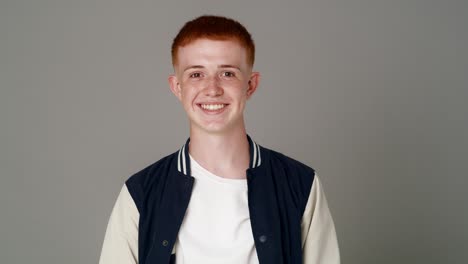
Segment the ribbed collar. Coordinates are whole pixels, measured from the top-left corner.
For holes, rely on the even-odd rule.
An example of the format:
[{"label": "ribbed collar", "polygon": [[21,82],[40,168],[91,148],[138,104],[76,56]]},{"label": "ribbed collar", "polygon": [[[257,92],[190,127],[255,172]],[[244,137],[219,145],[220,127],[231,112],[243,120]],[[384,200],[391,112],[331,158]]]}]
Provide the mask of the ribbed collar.
[{"label": "ribbed collar", "polygon": [[[186,142],[178,152],[177,154],[178,156],[177,165],[178,171],[186,175],[191,175],[191,171],[189,151],[189,146],[190,138],[188,138]],[[255,168],[261,165],[262,159],[261,150],[260,146],[247,135],[247,137],[249,144],[249,151],[250,155],[249,168]]]}]

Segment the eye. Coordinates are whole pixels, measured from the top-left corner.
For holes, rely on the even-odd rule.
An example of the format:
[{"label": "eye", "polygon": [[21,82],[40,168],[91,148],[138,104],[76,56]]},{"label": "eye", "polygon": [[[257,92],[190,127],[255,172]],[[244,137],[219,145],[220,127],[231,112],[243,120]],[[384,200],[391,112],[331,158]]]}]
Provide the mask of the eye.
[{"label": "eye", "polygon": [[188,76],[191,78],[200,78],[201,77],[201,73],[197,72],[195,72],[191,74]]},{"label": "eye", "polygon": [[235,77],[235,73],[234,72],[226,71],[221,74],[223,78],[224,77]]}]

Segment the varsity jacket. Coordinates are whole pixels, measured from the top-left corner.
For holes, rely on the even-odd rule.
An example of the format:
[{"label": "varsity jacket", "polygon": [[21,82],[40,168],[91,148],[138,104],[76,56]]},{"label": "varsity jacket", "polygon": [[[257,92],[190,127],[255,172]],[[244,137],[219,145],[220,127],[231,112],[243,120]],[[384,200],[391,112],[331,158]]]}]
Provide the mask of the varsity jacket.
[{"label": "varsity jacket", "polygon": [[[318,178],[313,169],[280,153],[260,146],[248,136],[251,163],[246,172],[248,191],[248,204],[253,237],[260,264],[299,264],[304,263],[325,264],[338,264],[340,259],[334,224],[328,208],[326,200]],[[194,179],[191,175],[188,139],[181,149],[149,166],[130,177],[125,183],[115,205],[108,224],[100,259],[100,264],[167,264],[174,264],[177,256],[174,245],[187,208],[189,205]]]}]

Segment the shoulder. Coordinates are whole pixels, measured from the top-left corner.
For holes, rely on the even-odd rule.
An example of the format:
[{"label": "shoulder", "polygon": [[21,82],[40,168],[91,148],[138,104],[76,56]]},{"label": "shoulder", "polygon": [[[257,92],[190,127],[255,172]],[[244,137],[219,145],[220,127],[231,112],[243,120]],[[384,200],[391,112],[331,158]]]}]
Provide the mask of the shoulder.
[{"label": "shoulder", "polygon": [[178,151],[166,156],[155,162],[147,166],[134,174],[127,179],[126,184],[137,184],[146,185],[150,184],[156,180],[159,174],[163,171],[170,170],[173,165],[174,159],[178,159],[177,158]]},{"label": "shoulder", "polygon": [[134,174],[127,179],[125,183],[131,196],[139,209],[142,203],[144,198],[149,191],[159,185],[159,182],[165,178],[171,170],[176,170],[177,162],[177,156],[179,151],[178,151],[166,156],[155,162],[147,166]]},{"label": "shoulder", "polygon": [[308,198],[311,192],[316,174],[313,168],[299,161],[284,154],[267,148],[261,147],[262,154],[265,158],[265,165],[274,177],[275,182],[290,194],[298,209],[303,212],[306,206]]},{"label": "shoulder", "polygon": [[285,170],[291,173],[300,177],[313,178],[315,175],[315,170],[311,167],[302,162],[288,156],[282,153],[263,147],[261,147],[262,152],[264,153],[268,160],[268,161],[273,168]]}]

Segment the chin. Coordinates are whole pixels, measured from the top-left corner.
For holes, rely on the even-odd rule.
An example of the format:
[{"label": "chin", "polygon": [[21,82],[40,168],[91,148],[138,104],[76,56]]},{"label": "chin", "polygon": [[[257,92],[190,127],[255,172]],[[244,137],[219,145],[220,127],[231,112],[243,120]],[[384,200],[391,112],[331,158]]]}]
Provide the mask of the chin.
[{"label": "chin", "polygon": [[200,128],[205,132],[211,134],[222,134],[230,130],[228,128],[224,126],[209,126],[211,127],[206,127]]},{"label": "chin", "polygon": [[231,118],[224,118],[220,120],[216,121],[212,120],[207,120],[195,118],[190,120],[190,124],[191,130],[194,130],[210,134],[221,134],[234,130],[239,126],[243,125],[242,119],[238,120],[234,120]]},{"label": "chin", "polygon": [[230,130],[231,126],[230,126],[226,124],[208,124],[192,123],[191,128],[192,126],[192,129],[205,133],[210,134],[222,134]]}]

